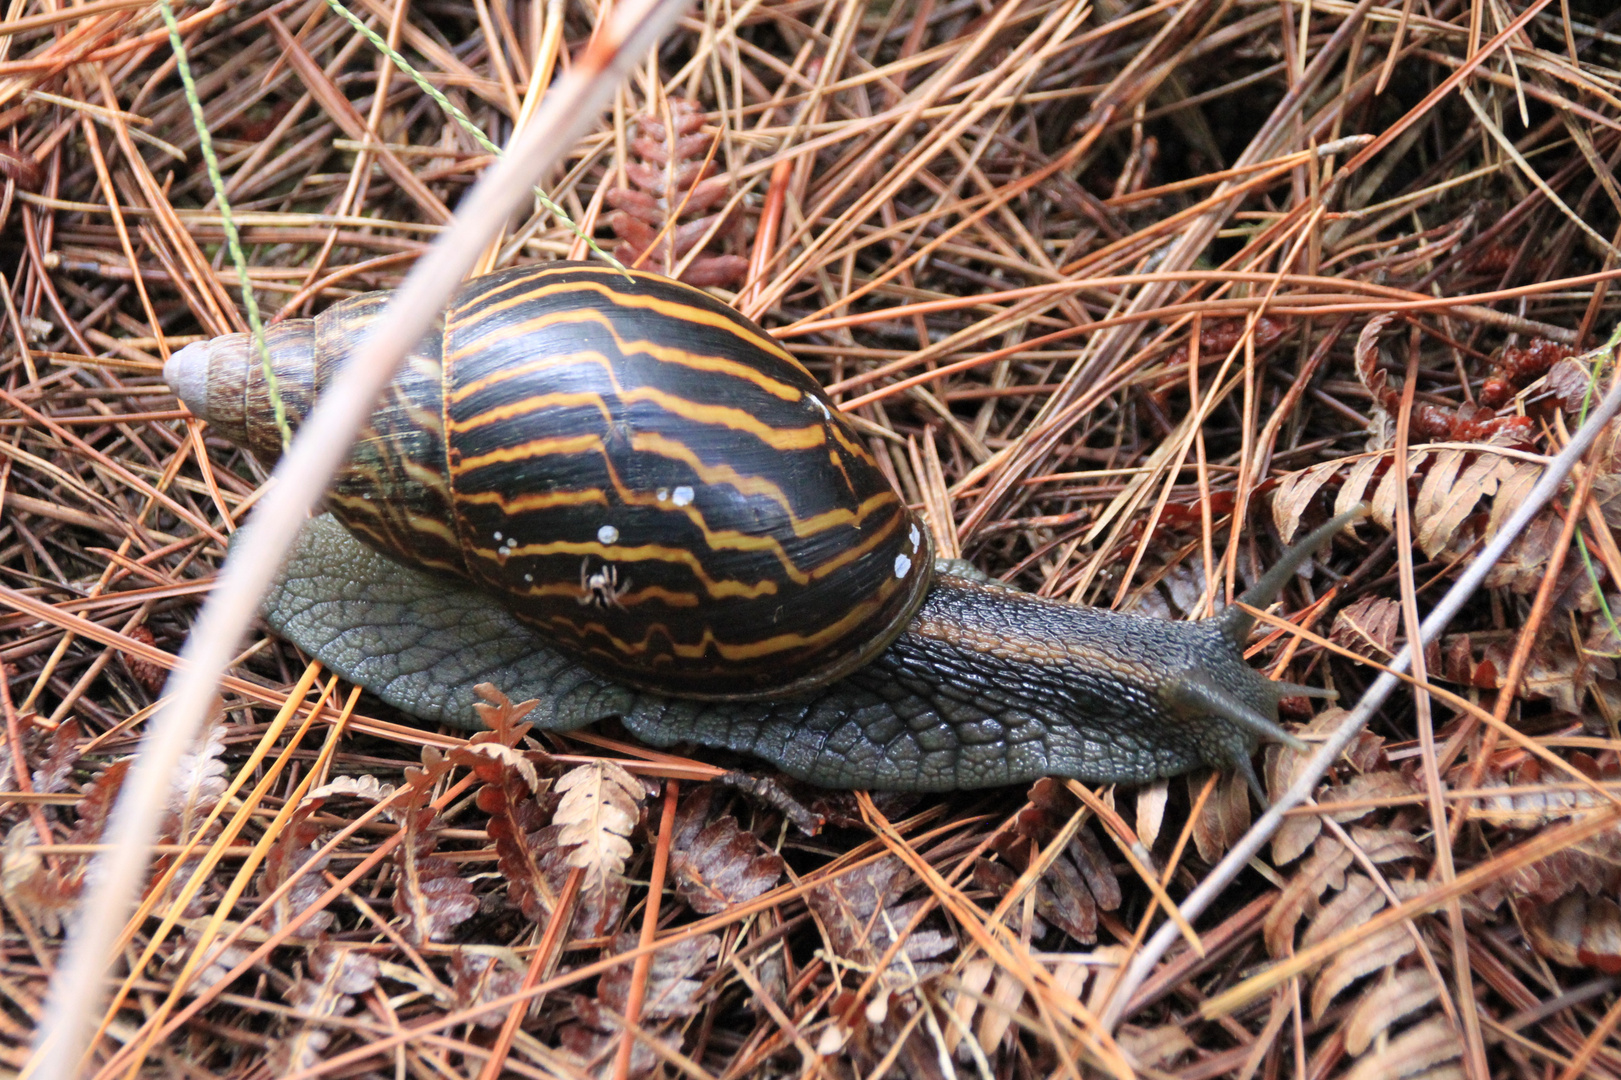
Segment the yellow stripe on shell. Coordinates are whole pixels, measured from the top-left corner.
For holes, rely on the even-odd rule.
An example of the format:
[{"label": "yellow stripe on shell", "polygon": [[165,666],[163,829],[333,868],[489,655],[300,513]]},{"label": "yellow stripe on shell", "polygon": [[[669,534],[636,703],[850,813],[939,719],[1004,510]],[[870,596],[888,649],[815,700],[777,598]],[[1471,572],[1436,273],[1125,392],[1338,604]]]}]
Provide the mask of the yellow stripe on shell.
[{"label": "yellow stripe on shell", "polygon": [[[685,548],[657,545],[605,545],[595,541],[554,541],[515,545],[509,537],[499,549],[473,545],[469,551],[499,565],[514,558],[564,554],[593,555],[608,563],[655,561],[688,566],[711,597],[768,595],[776,592],[777,584],[767,579],[754,585],[711,577],[696,554]],[[710,530],[700,516],[689,515],[689,519],[702,531],[707,551],[766,552],[775,558],[789,582],[803,586],[825,577],[869,553],[888,539],[903,518],[897,514],[859,543],[841,549],[836,556],[804,571],[796,565],[780,542],[771,536],[757,536],[730,530]]]},{"label": "yellow stripe on shell", "polygon": [[854,605],[843,618],[809,635],[791,632],[740,644],[721,642],[707,626],[702,637],[697,643],[677,644],[662,623],[651,626],[640,642],[629,642],[614,636],[603,624],[592,621],[581,625],[558,618],[547,620],[553,625],[577,632],[582,631],[611,642],[617,654],[598,647],[587,650],[615,659],[645,655],[656,652],[651,640],[658,633],[661,643],[668,643],[668,653],[683,659],[701,659],[713,648],[721,659],[734,662],[761,658],[788,651],[814,651],[828,641],[836,640],[870,619],[883,605],[892,589],[887,589],[872,600]]},{"label": "yellow stripe on shell", "polygon": [[[706,405],[673,395],[653,387],[623,390],[615,386],[617,396],[625,403],[650,403],[672,414],[694,422],[749,434],[775,449],[788,451],[810,449],[826,443],[826,425],[818,423],[792,428],[778,428],[764,423],[745,410],[729,406]],[[539,395],[493,407],[466,419],[451,421],[451,434],[462,434],[548,409],[578,407],[596,407],[606,423],[613,423],[612,413],[602,395],[592,392],[558,392]]]},{"label": "yellow stripe on shell", "polygon": [[[803,371],[797,359],[774,339],[704,307],[649,295],[632,295],[621,288],[622,272],[607,269],[577,268],[561,271],[554,268],[543,268],[528,277],[516,276],[502,284],[499,291],[506,292],[527,283],[540,282],[553,275],[567,273],[576,279],[517,291],[505,300],[490,302],[485,292],[468,305],[469,313],[464,318],[461,309],[451,312],[447,319],[447,328],[454,331],[471,326],[493,314],[543,298],[578,292],[596,293],[615,305],[649,311],[682,321],[696,323],[726,332],[749,344],[768,352]],[[631,276],[670,291],[689,291],[707,299],[707,294],[654,274],[632,271]],[[595,280],[578,280],[588,274]]]},{"label": "yellow stripe on shell", "polygon": [[[605,447],[596,436],[588,435],[562,439],[539,440],[466,459],[452,467],[456,477],[476,467],[530,460],[554,452],[578,453],[593,449],[603,457],[613,488],[622,504],[682,512],[701,533],[707,549],[768,552],[774,556],[788,578],[798,584],[807,584],[861,557],[888,538],[904,517],[895,513],[875,532],[809,571],[800,570],[780,541],[771,536],[712,529],[695,504],[682,507],[659,501],[656,495],[627,489],[614,468]],[[561,505],[609,504],[605,493],[593,488],[563,492],[531,493],[509,496],[499,491],[459,492],[456,497],[461,505],[495,505],[508,517]],[[854,510],[834,509],[801,521],[784,504],[796,535],[807,537],[844,524],[859,529],[870,516],[900,502],[893,492],[886,489],[870,497]],[[705,482],[748,482],[726,467],[718,468],[713,479],[701,472]],[[557,549],[536,550],[503,544],[508,554],[556,554]],[[497,549],[471,545],[473,550],[492,559],[499,558]],[[598,545],[590,545],[603,559],[613,559]],[[767,480],[757,482],[778,492]],[[561,450],[543,449],[547,445],[565,447]]]},{"label": "yellow stripe on shell", "polygon": [[[894,491],[884,490],[866,500],[855,509],[837,508],[801,519],[780,487],[763,477],[744,475],[725,465],[707,465],[684,444],[653,433],[640,433],[632,437],[632,449],[684,462],[705,485],[727,485],[745,494],[769,498],[783,509],[794,535],[805,538],[841,525],[860,528],[871,515],[900,502]],[[532,460],[549,455],[595,453],[602,458],[613,488],[621,504],[685,512],[706,537],[714,535],[696,506],[678,507],[652,493],[630,489],[620,480],[607,447],[598,435],[586,434],[562,438],[540,439],[457,460],[451,469],[456,480],[477,469]],[[455,497],[460,503],[498,506],[508,516],[554,507],[597,502],[608,505],[607,495],[596,488],[559,492],[535,492],[507,495],[500,491],[458,492]]]},{"label": "yellow stripe on shell", "polygon": [[774,595],[778,590],[777,582],[770,579],[749,583],[731,579],[717,579],[708,574],[697,556],[686,549],[659,545],[611,546],[591,541],[554,541],[499,549],[476,547],[469,553],[482,556],[492,563],[503,563],[515,558],[554,555],[577,555],[583,558],[593,556],[605,562],[628,563],[647,561],[663,562],[686,566],[702,584],[710,597],[753,599],[761,596]]},{"label": "yellow stripe on shell", "polygon": [[[658,601],[670,607],[682,608],[695,607],[702,601],[695,593],[668,589],[662,586],[653,585],[642,588],[633,588],[614,593],[614,607],[632,607],[640,604]],[[579,602],[582,593],[577,582],[560,582],[520,587],[512,586],[512,595],[533,599],[559,598]]]},{"label": "yellow stripe on shell", "polygon": [[[551,326],[578,324],[596,324],[608,331],[622,355],[644,354],[659,362],[675,365],[706,374],[722,375],[750,382],[766,393],[790,403],[803,398],[803,389],[788,382],[773,378],[747,363],[670,346],[651,339],[626,339],[613,325],[607,313],[592,309],[548,314],[476,335],[469,341],[444,357],[445,364],[450,367],[476,353],[507,340],[522,337]],[[534,362],[510,365],[447,393],[447,402],[456,403],[498,384],[553,365],[556,357],[548,357]],[[810,380],[810,375],[795,363],[795,367]]]}]

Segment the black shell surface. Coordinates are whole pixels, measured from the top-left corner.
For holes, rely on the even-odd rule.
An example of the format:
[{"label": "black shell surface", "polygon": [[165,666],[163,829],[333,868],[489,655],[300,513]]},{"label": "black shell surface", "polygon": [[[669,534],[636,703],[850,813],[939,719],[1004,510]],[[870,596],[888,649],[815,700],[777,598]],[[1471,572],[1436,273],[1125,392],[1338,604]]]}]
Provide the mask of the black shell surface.
[{"label": "black shell surface", "polygon": [[505,598],[510,609],[596,669],[636,685],[700,698],[758,696],[825,681],[858,665],[886,645],[909,619],[927,588],[932,556],[923,530],[813,377],[759,327],[700,291],[655,275],[577,264],[505,270],[467,283],[446,315],[443,344],[445,441],[455,521],[468,576]]}]

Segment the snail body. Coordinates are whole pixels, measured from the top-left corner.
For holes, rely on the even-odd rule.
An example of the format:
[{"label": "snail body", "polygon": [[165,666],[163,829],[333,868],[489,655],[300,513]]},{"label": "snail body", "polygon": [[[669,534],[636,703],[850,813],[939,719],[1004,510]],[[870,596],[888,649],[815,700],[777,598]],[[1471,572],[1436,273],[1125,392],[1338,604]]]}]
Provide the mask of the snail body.
[{"label": "snail body", "polygon": [[[1254,777],[1249,758],[1260,740],[1298,743],[1276,723],[1278,700],[1306,689],[1270,681],[1244,663],[1241,648],[1254,619],[1236,604],[1214,619],[1180,624],[1038,598],[933,560],[927,535],[814,378],[756,326],[699,291],[653,275],[564,263],[502,271],[465,283],[436,330],[407,359],[329,492],[327,516],[307,525],[263,608],[270,627],[331,667],[417,718],[474,727],[473,686],[490,681],[513,699],[538,698],[538,725],[562,730],[617,715],[635,736],[657,746],[687,741],[754,754],[821,786],[964,790],[1060,774],[1091,781],[1144,781],[1207,765]],[[239,334],[193,345],[172,357],[164,376],[188,406],[230,440],[269,460],[281,449],[256,351]],[[266,336],[283,399],[295,424],[387,298],[367,293],[312,319],[281,322]],[[1337,519],[1296,545],[1243,599],[1265,607],[1297,567],[1344,523]]]}]

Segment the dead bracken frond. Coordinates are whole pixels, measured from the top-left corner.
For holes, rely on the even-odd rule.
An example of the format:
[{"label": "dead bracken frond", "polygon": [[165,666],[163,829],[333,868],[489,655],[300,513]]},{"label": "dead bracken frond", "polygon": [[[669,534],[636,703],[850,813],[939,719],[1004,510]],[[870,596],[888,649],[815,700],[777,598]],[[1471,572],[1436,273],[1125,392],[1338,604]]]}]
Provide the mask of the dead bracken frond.
[{"label": "dead bracken frond", "polygon": [[[1532,1077],[1621,1077],[1621,423],[1612,423],[1394,697],[1319,779],[1299,749],[1268,746],[1255,764],[1273,801],[1306,777],[1314,791],[1198,919],[1171,917],[1261,813],[1244,780],[1205,773],[1119,789],[1046,781],[1018,790],[862,797],[779,781],[749,757],[639,748],[612,719],[577,731],[543,730],[554,706],[486,697],[480,735],[416,725],[262,633],[243,643],[215,721],[178,770],[138,912],[117,931],[112,998],[81,1003],[96,1041],[82,1075],[719,1077]],[[1500,533],[1617,375],[1606,341],[1621,318],[1621,15],[1610,0],[1371,0],[1367,3],[767,2],[694,8],[542,185],[569,224],[537,198],[485,249],[481,270],[592,256],[585,236],[627,264],[680,276],[757,320],[824,385],[945,553],[1027,591],[1168,618],[1204,618],[1236,599],[1298,534],[1363,501],[1371,513],[1295,576],[1247,648],[1271,678],[1337,692],[1335,704],[1288,697],[1282,719],[1311,749],[1327,738],[1457,578]],[[177,1],[174,10],[221,175],[214,189],[157,5],[17,0],[0,21],[0,549],[0,1067],[23,1070],[81,900],[137,743],[235,530],[255,512],[264,471],[178,405],[159,372],[183,345],[249,325],[221,208],[231,207],[258,311],[277,324],[400,282],[494,158],[459,118],[503,145],[561,75],[584,66],[609,5],[515,0],[429,5],[343,0],[394,56],[321,0]],[[1138,982],[1127,977],[1160,926],[1180,939]]]},{"label": "dead bracken frond", "polygon": [[758,897],[778,884],[785,866],[781,857],[767,849],[756,836],[744,830],[731,814],[708,818],[715,789],[707,786],[684,798],[677,813],[676,830],[671,841],[671,869],[677,894],[696,914],[715,914]]}]

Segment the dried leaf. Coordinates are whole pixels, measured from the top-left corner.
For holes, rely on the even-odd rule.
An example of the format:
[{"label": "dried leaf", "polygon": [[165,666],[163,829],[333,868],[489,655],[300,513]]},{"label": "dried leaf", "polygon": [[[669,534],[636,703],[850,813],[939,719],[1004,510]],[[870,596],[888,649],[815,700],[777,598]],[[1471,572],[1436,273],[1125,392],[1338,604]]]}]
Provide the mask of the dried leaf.
[{"label": "dried leaf", "polygon": [[1159,839],[1169,796],[1169,780],[1161,779],[1137,789],[1135,830],[1145,846],[1152,847]]},{"label": "dried leaf", "polygon": [[306,796],[302,805],[318,807],[328,799],[337,798],[349,798],[372,802],[381,802],[393,794],[394,786],[381,783],[374,775],[367,774],[360,776],[337,776],[326,784],[311,790]]},{"label": "dried leaf", "polygon": [[397,878],[393,902],[394,911],[402,918],[401,933],[417,944],[447,940],[452,929],[478,911],[471,883],[461,878],[458,865],[434,853],[439,841],[438,811],[430,805],[435,787],[449,775],[451,764],[435,747],[423,748],[420,765],[405,769],[406,788],[395,804],[395,815],[406,835],[393,852]]},{"label": "dried leaf", "polygon": [[981,1047],[993,1052],[1005,1039],[1026,996],[1025,986],[1013,973],[1003,969],[995,968],[995,984],[990,996],[990,1000],[984,1004],[976,1034]]},{"label": "dried leaf", "polygon": [[1352,854],[1336,839],[1325,834],[1315,844],[1312,854],[1288,881],[1281,896],[1268,912],[1263,924],[1263,935],[1270,955],[1282,958],[1292,951],[1294,931],[1298,921],[1314,908],[1318,898],[1326,889],[1342,887],[1344,869],[1352,862]]},{"label": "dried leaf", "polygon": [[[49,794],[66,791],[70,775],[80,756],[78,745],[81,729],[77,720],[70,718],[57,726],[51,735],[45,760],[31,776],[32,787],[36,792]],[[7,769],[10,763],[8,746],[6,753]],[[10,787],[9,778],[4,785]]]},{"label": "dried leaf", "polygon": [[1311,997],[1311,1014],[1314,1020],[1319,1019],[1337,994],[1366,975],[1393,965],[1416,949],[1416,943],[1408,927],[1398,925],[1366,935],[1351,944],[1328,964],[1315,980]]},{"label": "dried leaf", "polygon": [[447,940],[452,930],[477,912],[480,902],[473,896],[472,883],[462,878],[457,864],[434,853],[439,841],[438,811],[429,806],[406,814],[402,823],[405,836],[393,855],[398,877],[392,906],[402,920],[400,929],[403,935],[417,945]]},{"label": "dried leaf", "polygon": [[1547,372],[1546,385],[1563,411],[1572,415],[1578,415],[1583,407],[1603,392],[1596,384],[1591,371],[1577,360],[1568,357],[1555,362]]},{"label": "dried leaf", "polygon": [[1182,1025],[1173,1023],[1145,1029],[1123,1024],[1116,1034],[1117,1043],[1127,1056],[1139,1069],[1162,1069],[1171,1065],[1184,1054],[1195,1052],[1199,1049]]},{"label": "dried leaf", "polygon": [[1404,798],[1412,795],[1414,791],[1411,781],[1394,771],[1386,770],[1351,777],[1343,783],[1326,788],[1318,797],[1318,804],[1328,811],[1332,820],[1343,823],[1357,820],[1379,809],[1378,803],[1384,800]]},{"label": "dried leaf", "polygon": [[[1454,546],[1464,524],[1475,511],[1482,498],[1494,496],[1521,471],[1540,474],[1538,466],[1493,453],[1483,453],[1467,466],[1454,483],[1444,487],[1441,474],[1434,468],[1426,478],[1424,488],[1431,493],[1432,503],[1425,505],[1422,513],[1415,507],[1416,541],[1427,556],[1432,557]],[[1447,455],[1463,456],[1461,451],[1442,451]]]},{"label": "dried leaf", "polygon": [[[1193,833],[1196,847],[1202,859],[1210,863],[1216,862],[1248,829],[1250,822],[1249,790],[1246,782],[1235,773],[1218,776],[1216,788],[1195,820]],[[1190,799],[1196,799],[1208,776],[1205,771],[1191,773],[1187,778]]]},{"label": "dried leaf", "polygon": [[[222,984],[230,974],[251,955],[251,948],[238,944],[220,948],[217,941],[210,945],[205,961],[194,972],[191,979],[193,987],[200,991]],[[202,945],[200,934],[196,928],[187,928],[183,934],[183,939],[189,952],[195,953]]]},{"label": "dried leaf", "polygon": [[[661,946],[653,955],[649,968],[638,1022],[643,1031],[678,1050],[677,1040],[666,1034],[670,1021],[693,1015],[700,1008],[699,995],[705,984],[699,977],[712,967],[712,960],[719,953],[720,940],[713,935],[700,935],[678,939]],[[579,996],[573,998],[574,1023],[567,1024],[558,1032],[565,1055],[587,1069],[599,1070],[612,1065],[612,1053],[619,1043],[634,967],[627,962],[612,969],[600,978],[596,999]],[[647,1075],[660,1060],[640,1038],[632,1042],[630,1076]],[[638,946],[637,938],[626,934],[615,941],[614,953],[622,953]]]},{"label": "dried leaf", "polygon": [[224,728],[218,721],[210,725],[196,745],[180,758],[176,768],[174,786],[170,789],[166,806],[171,821],[166,831],[179,842],[191,841],[197,823],[208,815],[226,790],[225,765],[220,759],[224,746]]},{"label": "dried leaf", "polygon": [[426,806],[431,802],[436,785],[447,778],[452,766],[444,754],[433,746],[423,747],[420,765],[407,767],[404,771],[405,783],[400,798],[393,804],[397,813],[409,813]]},{"label": "dried leaf", "polygon": [[[458,948],[452,955],[450,969],[453,1006],[460,1012],[518,992],[523,985],[524,971],[516,961],[505,963],[498,957],[483,953],[469,953]],[[484,1028],[500,1028],[506,1020],[507,1009],[495,1009],[481,1012],[472,1021],[476,1026]]]},{"label": "dried leaf", "polygon": [[[1411,507],[1415,539],[1426,554],[1432,557],[1439,548],[1431,548],[1423,540],[1427,527],[1444,515],[1443,507],[1447,505],[1455,491],[1457,479],[1465,461],[1465,452],[1455,449],[1442,449],[1437,452],[1429,468],[1417,476],[1421,477],[1418,493],[1414,498]],[[1481,494],[1478,489],[1466,504],[1471,507]]]},{"label": "dried leaf", "polygon": [[1594,895],[1614,892],[1620,883],[1616,861],[1613,857],[1595,856],[1574,848],[1556,852],[1479,891],[1476,895],[1487,907],[1494,907],[1507,897],[1526,897],[1543,904],[1550,904],[1562,897],[1578,891]]},{"label": "dried leaf", "polygon": [[1540,466],[1527,469],[1516,470],[1502,480],[1493,502],[1484,536],[1488,540],[1496,536],[1508,519],[1521,506],[1543,474]]},{"label": "dried leaf", "polygon": [[[898,935],[905,930],[922,901],[898,902],[912,878],[898,858],[889,857],[856,867],[806,891],[806,902],[823,925],[834,954],[868,969],[875,967]],[[934,959],[955,947],[955,938],[938,930],[922,928],[911,931],[885,975],[895,985],[909,985],[914,978],[944,970]]]},{"label": "dried leaf", "polygon": [[77,904],[79,889],[77,880],[68,892],[58,874],[49,872],[41,854],[32,848],[40,842],[31,820],[25,818],[12,826],[0,851],[0,891],[14,910],[22,913],[52,936],[60,934],[62,920]]},{"label": "dried leaf", "polygon": [[[1123,897],[1112,865],[1093,833],[1083,826],[1074,835],[1034,884],[1034,910],[1040,919],[1053,924],[1080,943],[1095,943],[1100,912],[1118,909]],[[995,837],[993,848],[1002,861],[993,863],[982,860],[974,864],[975,881],[1004,897],[1031,865],[1031,860],[1048,846],[1078,808],[1078,802],[1060,785],[1046,778],[1031,786],[1029,804],[1016,816],[1014,828]],[[1026,909],[1020,904],[1008,913],[1016,925],[1022,923]],[[1032,932],[1040,934],[1043,928],[1036,924]]]},{"label": "dried leaf", "polygon": [[1385,429],[1392,426],[1388,412],[1394,407],[1388,374],[1379,366],[1380,355],[1379,338],[1399,317],[1393,313],[1381,313],[1370,318],[1361,331],[1354,349],[1354,363],[1357,376],[1372,398],[1372,433],[1383,444]]},{"label": "dried leaf", "polygon": [[1298,532],[1303,516],[1320,489],[1346,465],[1345,459],[1337,459],[1317,464],[1283,477],[1273,497],[1271,509],[1274,523],[1284,544],[1291,543]]},{"label": "dried leaf", "polygon": [[1089,891],[1103,911],[1117,910],[1123,901],[1121,889],[1112,864],[1098,840],[1089,829],[1081,829],[1074,837],[1066,850],[1067,855],[1077,868]]},{"label": "dried leaf", "polygon": [[1434,975],[1426,968],[1416,967],[1395,973],[1365,994],[1345,1022],[1345,1050],[1353,1056],[1359,1056],[1372,1044],[1375,1038],[1410,1014],[1424,1008],[1437,999],[1441,990]]},{"label": "dried leaf", "polygon": [[354,996],[368,991],[377,983],[378,961],[360,950],[336,947],[331,942],[324,942],[312,952],[310,959],[311,978],[298,979],[286,994],[286,1000],[299,1019],[293,1030],[273,1046],[270,1063],[275,1073],[284,1074],[313,1068],[319,1064],[331,1038],[321,1023],[348,1015],[354,1007]]},{"label": "dried leaf", "polygon": [[[1407,482],[1393,464],[1380,478],[1370,502],[1372,519],[1387,531],[1394,532],[1398,503],[1408,498]],[[1427,460],[1430,455],[1426,452],[1415,448],[1409,452],[1407,463],[1407,477],[1421,476]]]},{"label": "dried leaf", "polygon": [[1610,975],[1621,973],[1621,907],[1606,897],[1585,895],[1578,892],[1564,896],[1551,905],[1523,900],[1517,907],[1530,944],[1541,955],[1557,963],[1571,967],[1591,967]]},{"label": "dried leaf", "polygon": [[[311,791],[292,812],[281,830],[272,838],[258,881],[258,896],[268,898],[285,882],[296,878],[289,891],[273,904],[270,919],[271,928],[280,930],[305,911],[327,891],[318,873],[330,861],[326,856],[315,861],[314,856],[323,839],[323,829],[310,819],[331,799],[351,798],[367,802],[377,802],[391,794],[393,789],[369,775],[358,777],[341,776]],[[306,933],[318,933],[330,927],[336,917],[331,912],[321,911],[314,914],[302,925]]]},{"label": "dried leaf", "polygon": [[484,784],[505,784],[509,776],[518,779],[531,791],[540,791],[542,784],[534,765],[522,751],[494,742],[472,742],[452,749],[447,753],[447,761],[453,765],[467,768]]},{"label": "dried leaf", "polygon": [[1345,1080],[1399,1080],[1460,1056],[1462,1052],[1462,1039],[1445,1016],[1437,1016],[1412,1027],[1393,1038],[1376,1053],[1364,1058],[1344,1074]]},{"label": "dried leaf", "polygon": [[1389,459],[1387,454],[1373,453],[1345,459],[1350,464],[1346,478],[1335,500],[1333,511],[1335,515],[1345,514],[1367,500],[1368,489],[1381,470],[1388,467]]},{"label": "dried leaf", "polygon": [[[694,1015],[699,1007],[699,993],[703,985],[699,976],[709,969],[720,948],[720,939],[714,935],[697,935],[678,939],[659,947],[652,957],[641,1010],[642,1020],[666,1020]],[[603,976],[598,985],[598,1000],[621,1014],[625,1011],[632,977],[632,965],[619,965]],[[637,946],[637,938],[627,935],[616,941],[615,952],[625,952]]]},{"label": "dried leaf", "polygon": [[[34,915],[48,923],[55,920],[54,911],[82,894],[85,876],[93,862],[89,856],[58,856],[54,866],[48,869],[43,883],[33,886],[26,884],[31,880],[24,865],[17,869],[18,888],[26,888],[25,904]],[[125,758],[107,765],[93,778],[76,805],[78,817],[75,826],[68,836],[68,843],[87,845],[99,843],[111,812],[133,759]]]},{"label": "dried leaf", "polygon": [[554,835],[552,840],[559,852],[550,865],[556,868],[571,867],[585,871],[580,890],[581,905],[592,917],[586,921],[598,935],[606,929],[609,916],[621,908],[626,891],[623,868],[632,851],[628,837],[638,820],[644,788],[619,765],[601,760],[577,767],[559,778],[554,788],[562,797],[553,815]]},{"label": "dried leaf", "polygon": [[541,923],[549,917],[557,902],[555,889],[559,883],[542,865],[548,852],[555,854],[555,845],[543,846],[539,839],[557,799],[550,791],[538,796],[531,784],[533,772],[509,767],[504,758],[481,758],[475,773],[486,780],[476,795],[476,805],[489,816],[485,830],[496,848],[499,870],[507,882],[508,900],[531,922]]},{"label": "dried leaf", "polygon": [[571,849],[567,864],[587,869],[589,877],[599,879],[623,874],[625,861],[632,852],[628,837],[638,819],[643,787],[621,767],[609,761],[599,760],[575,768],[558,779],[554,789],[563,797],[554,814],[554,822],[561,827],[559,842]]},{"label": "dried leaf", "polygon": [[483,700],[472,706],[486,730],[474,734],[469,741],[473,745],[492,743],[509,748],[517,747],[533,725],[521,722],[539,703],[533,699],[514,704],[492,683],[480,683],[474,686],[475,694]]},{"label": "dried leaf", "polygon": [[1542,583],[1543,573],[1562,529],[1562,523],[1556,515],[1543,513],[1531,519],[1507,552],[1487,575],[1484,584],[1487,588],[1508,587],[1521,594],[1535,593]]},{"label": "dried leaf", "polygon": [[1349,832],[1351,839],[1371,862],[1381,865],[1404,859],[1427,860],[1430,850],[1407,830],[1396,828],[1385,829],[1354,826]]},{"label": "dried leaf", "polygon": [[698,914],[714,914],[763,894],[775,886],[785,868],[782,859],[763,845],[753,834],[743,830],[732,815],[724,815],[704,824],[712,790],[707,787],[683,800],[678,812],[670,859],[670,869],[678,895]]},{"label": "dried leaf", "polygon": [[77,822],[69,838],[69,843],[90,844],[99,842],[107,821],[133,759],[124,758],[105,766],[92,780],[76,805]]},{"label": "dried leaf", "polygon": [[1329,636],[1331,641],[1360,655],[1387,661],[1393,653],[1401,631],[1402,622],[1400,604],[1396,600],[1378,596],[1368,596],[1354,601],[1336,614]]},{"label": "dried leaf", "polygon": [[1338,933],[1349,930],[1361,925],[1386,906],[1386,898],[1371,878],[1359,873],[1348,873],[1344,888],[1329,902],[1323,906],[1309,924],[1300,941],[1300,948],[1307,948]]},{"label": "dried leaf", "polygon": [[[981,955],[964,962],[956,980],[947,993],[947,999],[957,1022],[943,1024],[945,1049],[962,1060],[973,1056],[968,1047],[962,1045],[965,1032],[972,1032],[971,1023],[981,1004],[986,988],[997,969],[995,962]],[[986,1054],[985,1044],[981,1040],[979,1049],[981,1056]]]},{"label": "dried leaf", "polygon": [[[1272,864],[1280,867],[1292,862],[1308,849],[1322,831],[1322,818],[1314,813],[1287,816],[1271,840]],[[1297,751],[1275,743],[1266,749],[1264,769],[1267,789],[1274,801],[1293,785],[1311,760],[1312,751]],[[1336,707],[1330,707],[1317,714],[1303,730],[1302,735],[1324,734],[1339,726],[1346,712]]]},{"label": "dried leaf", "polygon": [[[624,877],[615,875],[598,879],[594,885],[587,880],[579,890],[570,932],[577,937],[601,937],[608,933],[618,922],[624,911],[629,892],[629,883]],[[573,868],[569,863],[574,850],[561,842],[562,827],[551,823],[531,836],[529,846],[540,853],[540,870],[546,887],[552,895],[561,893]]]},{"label": "dried leaf", "polygon": [[[727,175],[709,176],[713,163],[705,163],[716,138],[701,131],[704,110],[700,102],[672,97],[664,102],[670,116],[669,126],[653,111],[634,120],[638,134],[630,140],[630,149],[637,157],[624,160],[624,172],[636,188],[607,191],[606,200],[615,210],[608,217],[608,225],[622,239],[613,254],[627,265],[672,274],[677,263],[713,230],[717,243],[735,230],[735,217],[707,212],[726,201],[733,185]],[[679,275],[679,280],[698,287],[735,285],[747,271],[748,260],[735,254],[698,254]]]}]

